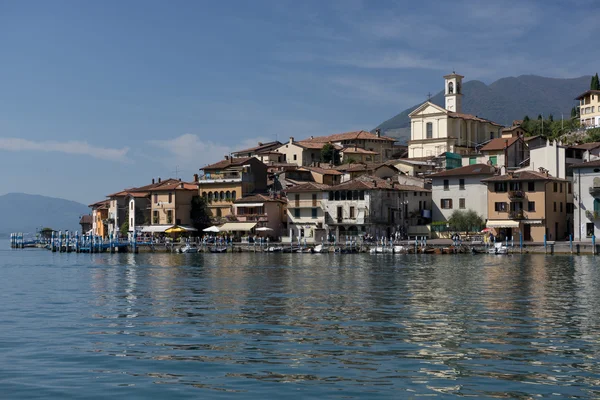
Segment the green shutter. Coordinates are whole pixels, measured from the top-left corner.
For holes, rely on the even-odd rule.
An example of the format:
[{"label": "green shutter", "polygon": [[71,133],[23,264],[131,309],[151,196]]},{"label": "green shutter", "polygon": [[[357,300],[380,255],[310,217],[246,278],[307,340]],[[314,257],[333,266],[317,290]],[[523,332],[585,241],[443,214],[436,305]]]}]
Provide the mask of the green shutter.
[{"label": "green shutter", "polygon": [[489,160],[490,160],[492,165],[497,165],[497,156],[490,156]]},{"label": "green shutter", "polygon": [[476,164],[477,160],[476,161],[476,157],[470,157],[469,160],[469,165],[473,165]]}]

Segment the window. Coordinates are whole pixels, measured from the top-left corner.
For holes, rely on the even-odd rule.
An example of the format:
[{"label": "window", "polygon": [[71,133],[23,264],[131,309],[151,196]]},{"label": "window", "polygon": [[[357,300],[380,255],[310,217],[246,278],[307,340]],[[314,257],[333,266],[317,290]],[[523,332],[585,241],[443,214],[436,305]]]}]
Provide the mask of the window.
[{"label": "window", "polygon": [[350,217],[351,219],[355,218],[355,207],[353,207],[351,206],[349,211]]},{"label": "window", "polygon": [[293,160],[297,160],[297,156],[295,153],[293,156]]},{"label": "window", "polygon": [[[447,179],[446,178],[443,182],[444,186],[444,190],[449,190],[449,180]],[[416,197],[416,192],[415,195]]]},{"label": "window", "polygon": [[154,203],[158,203],[158,194],[154,194]]},{"label": "window", "polygon": [[505,202],[495,202],[495,211],[498,212],[506,212],[507,210],[507,203]]},{"label": "window", "polygon": [[477,163],[477,158],[475,157],[470,157],[469,160],[469,165],[473,165]]},{"label": "window", "polygon": [[560,202],[560,211],[562,214],[563,210],[563,202]]},{"label": "window", "polygon": [[494,184],[494,188],[495,192],[500,193],[505,192],[507,191],[507,187],[506,182],[497,182]]},{"label": "window", "polygon": [[226,199],[229,200],[231,199],[231,193],[230,191],[226,191]]},{"label": "window", "polygon": [[572,214],[574,211],[574,204],[572,203],[566,203],[566,212],[570,214]]},{"label": "window", "polygon": [[533,201],[529,201],[528,204],[528,210],[526,211],[530,212],[534,212],[535,210],[535,202]]},{"label": "window", "polygon": [[333,201],[334,199],[334,193],[333,191],[329,191],[329,193],[328,197],[329,201]]},{"label": "window", "polygon": [[510,211],[519,211],[523,210],[522,203],[520,202],[511,202],[510,205]]},{"label": "window", "polygon": [[553,187],[553,191],[556,193],[558,190],[558,186],[557,182],[554,182]]},{"label": "window", "polygon": [[300,196],[299,194],[295,194],[295,206],[298,207],[299,207],[300,203]]},{"label": "window", "polygon": [[134,206],[134,203],[132,202],[130,202],[130,210],[133,210]]},{"label": "window", "polygon": [[528,192],[534,192],[535,190],[535,182],[531,181],[533,182],[528,182]]},{"label": "window", "polygon": [[587,237],[591,237],[594,236],[594,223],[586,223],[586,235]]},{"label": "window", "polygon": [[235,201],[236,199],[236,191],[232,191],[231,196],[232,194],[232,201]]},{"label": "window", "polygon": [[494,139],[494,132],[490,132],[490,140]]},{"label": "window", "polygon": [[569,194],[573,193],[572,192],[572,185],[569,181],[567,184],[568,195]]},{"label": "window", "polygon": [[461,209],[465,209],[466,207],[465,202],[465,198],[460,198],[459,201],[459,208]]},{"label": "window", "polygon": [[220,193],[220,199],[221,201],[225,200],[225,193],[226,192],[222,191]]},{"label": "window", "polygon": [[459,179],[459,188],[460,190],[464,190],[465,188],[465,180],[463,179]]},{"label": "window", "polygon": [[553,211],[556,212],[557,210],[557,204],[556,200],[553,204]]},{"label": "window", "polygon": [[172,193],[169,193],[168,196],[168,203],[172,203]]},{"label": "window", "polygon": [[158,224],[159,222],[159,215],[157,210],[155,211],[153,211],[153,224]]},{"label": "window", "polygon": [[452,209],[452,199],[441,199],[441,208],[444,209]]},{"label": "window", "polygon": [[516,190],[514,191],[521,190],[521,182],[510,182],[509,185],[510,190]]},{"label": "window", "polygon": [[311,216],[313,219],[317,218],[317,208],[312,208],[311,211],[312,212]]},{"label": "window", "polygon": [[173,210],[167,210],[167,223],[170,224],[173,222]]},{"label": "window", "polygon": [[317,204],[317,194],[312,194],[312,205],[314,208]]},{"label": "window", "polygon": [[360,191],[359,194],[359,198],[360,200],[364,200],[365,191],[364,193],[364,191]]},{"label": "window", "polygon": [[300,210],[299,208],[295,208],[294,211],[294,217],[296,218],[300,218]]},{"label": "window", "polygon": [[433,135],[433,124],[430,122],[429,121],[426,125],[426,138],[428,139],[432,139]]},{"label": "window", "polygon": [[563,191],[563,183],[560,183],[559,188],[560,193],[564,192]]}]

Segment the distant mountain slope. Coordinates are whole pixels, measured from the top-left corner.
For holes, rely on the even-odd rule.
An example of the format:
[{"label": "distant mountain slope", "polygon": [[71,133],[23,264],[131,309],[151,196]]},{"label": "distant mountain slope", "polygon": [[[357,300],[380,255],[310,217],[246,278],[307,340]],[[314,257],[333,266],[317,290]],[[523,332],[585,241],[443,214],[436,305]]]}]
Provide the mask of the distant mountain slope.
[{"label": "distant mountain slope", "polygon": [[76,202],[68,200],[37,195],[33,195],[21,193],[10,193],[0,197],[0,234],[7,234],[13,232],[26,232],[33,233],[41,227],[50,227],[57,230],[80,230],[79,221],[81,215],[90,213],[90,209],[86,205]]},{"label": "distant mountain slope", "polygon": [[[489,119],[507,126],[511,124],[513,120],[520,119],[527,115],[533,118],[540,114],[548,115],[552,113],[555,119],[560,119],[562,112],[566,118],[570,117],[570,110],[576,103],[573,98],[589,88],[591,76],[568,79],[547,78],[533,75],[523,75],[518,77],[501,78],[488,86],[482,82],[476,80],[464,82],[463,87],[463,112]],[[401,143],[405,143],[410,137],[410,121],[408,114],[421,104],[418,104],[389,119],[378,126],[383,134],[399,138]],[[444,92],[443,90],[430,99],[433,103],[445,107]]]}]

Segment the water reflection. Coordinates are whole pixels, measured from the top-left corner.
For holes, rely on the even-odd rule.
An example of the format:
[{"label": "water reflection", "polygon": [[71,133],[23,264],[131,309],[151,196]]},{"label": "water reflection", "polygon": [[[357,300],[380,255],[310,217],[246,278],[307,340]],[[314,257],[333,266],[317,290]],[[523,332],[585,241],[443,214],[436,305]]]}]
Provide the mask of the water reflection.
[{"label": "water reflection", "polygon": [[[300,396],[330,396],[342,391],[346,396],[399,397],[423,395],[442,395],[528,398],[532,396],[586,397],[592,395],[598,382],[599,318],[595,311],[600,304],[600,276],[592,258],[518,255],[508,257],[459,255],[445,257],[421,255],[402,256],[261,254],[205,254],[191,255],[145,254],[123,255],[93,255],[91,262],[92,322],[89,327],[91,352],[133,359],[129,364],[136,372],[136,385],[142,376],[157,383],[177,384],[218,391],[243,391],[257,396],[266,390],[287,394],[289,389],[278,385],[283,382],[294,384]],[[104,358],[110,372],[121,368]]]}]

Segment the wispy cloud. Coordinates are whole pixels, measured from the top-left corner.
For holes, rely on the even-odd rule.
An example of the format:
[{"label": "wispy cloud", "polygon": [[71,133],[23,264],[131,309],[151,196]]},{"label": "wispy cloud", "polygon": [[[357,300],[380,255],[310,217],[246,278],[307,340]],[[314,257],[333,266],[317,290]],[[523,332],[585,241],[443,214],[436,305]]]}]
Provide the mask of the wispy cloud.
[{"label": "wispy cloud", "polygon": [[146,142],[154,148],[164,150],[164,155],[158,157],[167,165],[173,165],[173,157],[183,168],[196,170],[204,166],[222,159],[226,155],[232,152],[256,146],[259,141],[264,142],[270,141],[264,138],[253,138],[244,140],[232,146],[210,141],[204,140],[199,136],[195,134],[185,134],[174,138],[163,140],[150,140]]},{"label": "wispy cloud", "polygon": [[55,152],[77,155],[84,155],[99,159],[106,160],[124,162],[128,161],[126,157],[129,150],[128,147],[117,149],[90,145],[89,143],[81,141],[68,141],[64,142],[54,141],[35,141],[24,139],[7,137],[9,138],[0,138],[0,150],[11,151],[15,152],[28,151]]}]

